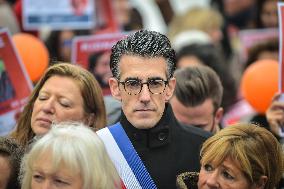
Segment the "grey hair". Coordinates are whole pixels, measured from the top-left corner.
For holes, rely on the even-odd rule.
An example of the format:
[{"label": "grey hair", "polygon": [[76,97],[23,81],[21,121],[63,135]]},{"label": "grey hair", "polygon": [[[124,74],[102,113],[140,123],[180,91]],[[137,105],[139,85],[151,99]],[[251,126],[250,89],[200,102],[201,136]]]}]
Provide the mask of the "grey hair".
[{"label": "grey hair", "polygon": [[171,46],[169,39],[164,35],[160,33],[153,31],[141,30],[129,35],[125,38],[119,41],[112,47],[112,51],[110,59],[110,68],[114,77],[118,79],[120,78],[120,74],[119,65],[120,60],[123,55],[129,55],[145,57],[151,58],[160,57],[164,57],[167,62],[167,77],[169,78],[173,77],[173,74],[176,68],[176,56],[175,52]]},{"label": "grey hair", "polygon": [[52,124],[52,127],[49,132],[36,141],[33,145],[30,151],[24,158],[22,165],[22,189],[30,189],[33,172],[33,168],[34,162],[47,152],[51,155],[52,163],[52,170],[57,171],[62,163],[63,162],[74,173],[78,172],[83,180],[83,185],[82,189],[97,188],[109,188],[113,189],[120,186],[120,179],[117,172],[108,155],[102,141],[101,140],[92,129],[82,123],[76,122],[65,122],[63,123],[58,123]]}]

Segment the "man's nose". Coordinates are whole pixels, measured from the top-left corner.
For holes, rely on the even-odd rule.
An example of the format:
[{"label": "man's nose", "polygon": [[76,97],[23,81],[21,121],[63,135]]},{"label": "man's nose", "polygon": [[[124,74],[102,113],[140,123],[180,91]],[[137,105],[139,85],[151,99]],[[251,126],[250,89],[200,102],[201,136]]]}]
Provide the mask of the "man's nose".
[{"label": "man's nose", "polygon": [[147,83],[144,83],[142,86],[141,91],[139,95],[139,97],[140,101],[145,102],[146,102],[150,101],[151,97],[151,92],[149,90]]}]

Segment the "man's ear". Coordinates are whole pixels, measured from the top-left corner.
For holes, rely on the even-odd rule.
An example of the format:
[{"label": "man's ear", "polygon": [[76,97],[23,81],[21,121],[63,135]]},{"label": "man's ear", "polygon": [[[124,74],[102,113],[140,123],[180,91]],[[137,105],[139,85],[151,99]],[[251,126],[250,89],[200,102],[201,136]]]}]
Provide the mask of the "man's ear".
[{"label": "man's ear", "polygon": [[112,77],[112,78],[109,79],[109,84],[111,92],[113,97],[118,100],[121,101],[121,92],[119,88],[119,84],[117,79]]},{"label": "man's ear", "polygon": [[221,107],[219,107],[216,112],[214,119],[215,119],[215,123],[217,123],[219,125],[223,117],[224,111],[225,110]]},{"label": "man's ear", "polygon": [[176,83],[176,78],[172,77],[174,78],[170,78],[168,82],[168,86],[166,87],[165,91],[166,97],[165,95],[165,100],[168,102],[173,95],[175,89]]}]

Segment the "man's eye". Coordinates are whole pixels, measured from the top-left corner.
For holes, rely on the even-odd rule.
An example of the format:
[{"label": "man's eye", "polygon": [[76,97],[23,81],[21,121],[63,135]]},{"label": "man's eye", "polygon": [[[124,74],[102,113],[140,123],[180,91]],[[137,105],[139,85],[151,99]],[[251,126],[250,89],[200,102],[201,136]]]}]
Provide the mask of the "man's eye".
[{"label": "man's eye", "polygon": [[149,83],[150,86],[153,87],[159,87],[163,86],[163,81],[161,80],[150,80]]},{"label": "man's eye", "polygon": [[126,85],[130,87],[136,87],[140,86],[140,82],[135,80],[129,80],[125,82]]}]

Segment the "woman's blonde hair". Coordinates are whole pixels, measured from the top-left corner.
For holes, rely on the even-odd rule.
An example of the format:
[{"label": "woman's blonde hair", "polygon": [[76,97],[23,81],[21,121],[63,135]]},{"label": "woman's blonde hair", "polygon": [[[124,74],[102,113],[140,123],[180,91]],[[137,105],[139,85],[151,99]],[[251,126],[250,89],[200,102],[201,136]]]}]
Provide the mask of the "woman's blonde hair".
[{"label": "woman's blonde hair", "polygon": [[200,30],[207,33],[212,29],[215,28],[221,28],[223,24],[223,18],[221,14],[216,10],[212,8],[206,7],[195,7],[190,9],[185,13],[181,15],[177,15],[172,21],[169,26],[169,30],[168,35],[171,41],[173,41],[174,37],[178,34],[184,31],[193,30]]},{"label": "woman's blonde hair", "polygon": [[59,63],[50,67],[46,70],[44,74],[34,88],[32,93],[29,98],[28,102],[21,113],[18,121],[16,130],[12,133],[11,137],[16,139],[21,145],[26,146],[28,143],[35,135],[32,130],[31,125],[31,120],[34,103],[39,95],[39,92],[45,83],[50,77],[57,76],[61,76],[68,77],[76,81],[80,89],[81,93],[84,103],[84,110],[87,115],[93,114],[95,120],[89,126],[97,129],[97,130],[106,126],[106,114],[102,91],[100,86],[97,81],[91,73],[85,69],[77,65],[72,64],[68,63]]},{"label": "woman's blonde hair", "polygon": [[106,188],[113,189],[121,187],[121,181],[115,168],[109,157],[102,141],[91,128],[86,126],[82,123],[74,122],[64,122],[66,123],[53,124],[51,130],[41,138],[34,143],[29,153],[25,155],[22,164],[21,179],[22,189],[30,189],[34,167],[34,163],[40,158],[47,153],[51,156],[52,162],[52,169],[55,174],[63,163],[71,172],[75,173],[78,172],[82,178],[83,184],[82,189],[97,189]]},{"label": "woman's blonde hair", "polygon": [[266,129],[253,124],[240,123],[235,125],[229,126],[219,132],[205,141],[201,150],[201,164],[212,163],[219,165],[227,158],[231,159],[239,165],[239,167],[247,179],[251,184],[256,183],[260,180],[261,176],[267,176],[268,179],[265,186],[265,189],[272,189],[277,185],[283,173],[283,153],[281,145],[275,137]]}]

